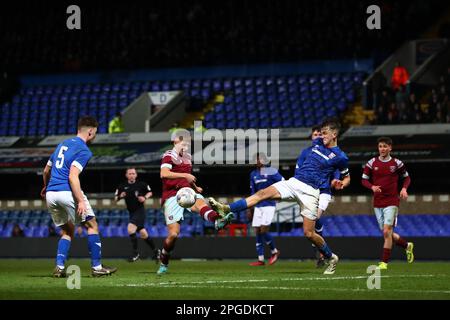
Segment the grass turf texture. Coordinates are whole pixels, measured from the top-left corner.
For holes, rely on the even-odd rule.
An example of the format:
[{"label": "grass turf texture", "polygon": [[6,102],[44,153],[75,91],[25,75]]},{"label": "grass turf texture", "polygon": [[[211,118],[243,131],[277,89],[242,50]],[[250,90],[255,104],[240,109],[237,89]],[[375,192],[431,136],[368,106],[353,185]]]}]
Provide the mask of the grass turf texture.
[{"label": "grass turf texture", "polygon": [[51,277],[53,266],[53,259],[2,259],[0,263],[0,299],[165,299],[169,300],[218,299],[281,299],[285,300],[300,299],[450,299],[450,262],[416,262],[410,265],[403,262],[391,262],[388,270],[381,272],[381,290],[367,290],[367,267],[374,262],[340,262],[334,276],[322,275],[323,269],[316,269],[312,261],[280,261],[273,266],[257,267],[248,267],[248,261],[240,260],[208,261],[171,261],[168,275],[156,276],[157,265],[150,260],[131,263],[121,260],[105,260],[104,264],[116,266],[120,269],[115,275],[94,279],[90,275],[89,259],[71,259],[67,265],[79,265],[82,273],[80,290],[69,290],[66,286],[67,279],[55,279]]}]

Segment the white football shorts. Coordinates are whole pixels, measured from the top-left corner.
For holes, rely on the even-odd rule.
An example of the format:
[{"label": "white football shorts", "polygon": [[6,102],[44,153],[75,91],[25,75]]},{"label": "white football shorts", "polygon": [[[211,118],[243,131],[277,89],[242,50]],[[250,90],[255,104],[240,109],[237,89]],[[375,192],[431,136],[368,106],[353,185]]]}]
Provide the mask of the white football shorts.
[{"label": "white football shorts", "polygon": [[83,192],[83,197],[87,208],[87,212],[83,216],[79,216],[76,212],[76,206],[75,201],[73,195],[71,191],[48,191],[46,194],[46,200],[48,209],[51,215],[53,221],[55,225],[59,227],[71,221],[76,225],[86,221],[95,216],[92,208],[87,198]]},{"label": "white football shorts", "polygon": [[275,212],[276,207],[274,206],[267,206],[263,207],[255,207],[254,210],[253,218],[252,223],[252,227],[256,227],[267,226],[271,225]]},{"label": "white football shorts", "polygon": [[320,191],[300,181],[293,177],[286,181],[280,181],[272,185],[278,190],[281,196],[281,199],[285,201],[295,201],[299,204],[300,208],[300,214],[304,217],[310,220],[314,221],[318,219],[318,208]]}]

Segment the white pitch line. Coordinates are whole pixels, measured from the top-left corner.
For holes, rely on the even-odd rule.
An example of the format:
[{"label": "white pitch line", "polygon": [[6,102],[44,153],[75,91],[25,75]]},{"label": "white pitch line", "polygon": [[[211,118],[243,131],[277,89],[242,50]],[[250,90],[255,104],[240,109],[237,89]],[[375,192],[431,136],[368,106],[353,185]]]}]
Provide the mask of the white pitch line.
[{"label": "white pitch line", "polygon": [[[150,287],[167,286],[171,286],[202,285],[212,284],[217,285],[217,284],[240,283],[259,283],[264,282],[287,281],[313,281],[320,280],[318,281],[328,280],[352,280],[367,279],[369,276],[342,276],[338,277],[318,277],[296,278],[267,279],[254,279],[232,280],[211,280],[191,282],[171,282],[149,283],[130,284],[118,285],[116,286],[135,287]],[[438,275],[383,275],[379,278],[423,278],[434,277]],[[254,286],[249,288],[255,288]]]}]

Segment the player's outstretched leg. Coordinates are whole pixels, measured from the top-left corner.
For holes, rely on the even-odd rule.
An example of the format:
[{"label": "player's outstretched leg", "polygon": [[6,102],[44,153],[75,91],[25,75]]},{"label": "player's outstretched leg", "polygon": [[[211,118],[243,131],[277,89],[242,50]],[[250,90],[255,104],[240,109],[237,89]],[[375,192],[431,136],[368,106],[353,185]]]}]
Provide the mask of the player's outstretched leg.
[{"label": "player's outstretched leg", "polygon": [[238,200],[228,205],[220,202],[211,197],[208,199],[210,203],[212,208],[221,214],[226,214],[232,212],[238,212],[243,211],[254,206],[260,202],[268,199],[279,200],[281,196],[278,190],[272,186],[268,186],[270,187],[260,190],[253,195],[246,198]]},{"label": "player's outstretched leg", "polygon": [[413,254],[414,245],[412,242],[408,242],[404,239],[398,234],[394,232],[392,236],[392,239],[395,244],[400,247],[404,249],[406,254],[407,260],[408,263],[412,263],[414,260],[414,252]]},{"label": "player's outstretched leg", "polygon": [[88,237],[88,246],[91,257],[91,273],[93,277],[99,277],[112,274],[116,272],[117,268],[113,267],[109,267],[102,265],[101,260],[101,241],[98,230],[98,225],[94,216],[92,218],[84,223],[84,225],[87,229]]},{"label": "player's outstretched leg", "polygon": [[58,278],[62,278],[66,277],[65,262],[67,259],[71,244],[71,240],[74,236],[74,232],[75,228],[71,221],[62,226],[61,227],[62,231],[62,235],[58,243],[57,253],[56,260],[56,264],[55,268],[53,272],[53,277]]},{"label": "player's outstretched leg", "polygon": [[227,213],[223,212],[220,213],[209,207],[205,200],[199,197],[194,205],[191,209],[196,212],[198,212],[203,219],[210,222],[214,222],[216,231],[222,229],[234,219],[234,215],[231,211]]},{"label": "player's outstretched leg", "polygon": [[315,232],[315,221],[307,218],[303,216],[303,223],[304,233],[305,237],[313,243],[314,243],[317,248],[327,261],[328,265],[324,273],[325,274],[330,275],[335,273],[336,267],[339,260],[338,256],[332,252],[328,246],[323,238]]},{"label": "player's outstretched leg", "polygon": [[160,255],[160,265],[157,274],[160,275],[166,274],[168,271],[169,261],[171,253],[175,246],[175,244],[180,232],[180,224],[178,222],[167,225],[168,233],[167,237],[164,241],[163,248]]}]

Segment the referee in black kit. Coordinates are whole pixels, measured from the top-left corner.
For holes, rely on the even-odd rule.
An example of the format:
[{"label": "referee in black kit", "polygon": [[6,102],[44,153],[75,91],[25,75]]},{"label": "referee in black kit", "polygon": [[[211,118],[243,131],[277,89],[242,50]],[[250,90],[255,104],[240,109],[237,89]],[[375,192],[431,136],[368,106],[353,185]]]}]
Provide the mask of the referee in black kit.
[{"label": "referee in black kit", "polygon": [[159,252],[144,226],[146,218],[146,213],[144,205],[144,202],[152,196],[151,188],[147,183],[135,180],[137,179],[137,172],[135,168],[128,168],[125,175],[127,179],[126,183],[119,185],[115,193],[115,199],[117,202],[124,198],[130,215],[128,227],[128,233],[132,244],[133,252],[132,256],[129,258],[129,262],[136,262],[140,257],[138,250],[138,241],[136,232],[139,232],[142,239],[149,245],[153,252],[153,256],[152,259],[158,260],[159,256]]}]

